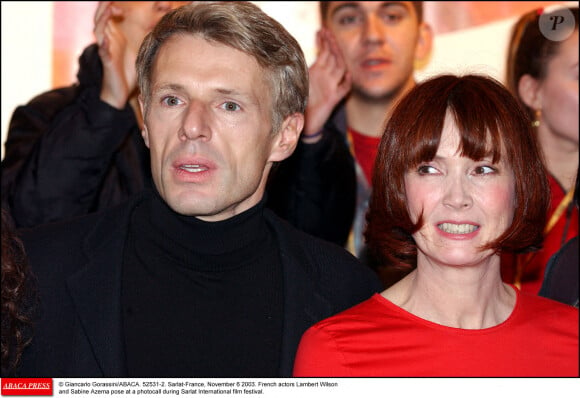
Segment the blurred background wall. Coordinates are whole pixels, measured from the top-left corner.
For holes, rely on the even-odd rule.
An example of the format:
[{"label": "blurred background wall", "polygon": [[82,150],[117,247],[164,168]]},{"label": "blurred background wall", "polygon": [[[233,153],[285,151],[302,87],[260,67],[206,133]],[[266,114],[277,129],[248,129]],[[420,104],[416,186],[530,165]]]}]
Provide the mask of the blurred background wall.
[{"label": "blurred background wall", "polygon": [[[93,14],[98,2],[90,1],[56,1],[52,2],[2,1],[1,6],[1,62],[2,66],[1,97],[2,159],[9,120],[15,107],[28,101],[34,96],[52,88],[68,85],[74,82],[77,70],[77,58],[85,47],[92,42]],[[551,1],[547,2],[495,1],[474,2],[470,1],[426,1],[424,18],[433,28],[436,35],[430,61],[415,73],[418,81],[433,75],[446,72],[459,73],[475,72],[486,73],[503,80],[506,47],[511,27],[519,15],[534,8],[556,6],[563,3],[578,5],[578,2]],[[316,54],[314,37],[319,25],[318,2],[288,1],[253,2],[280,22],[295,36],[302,46],[309,64],[313,62]]]}]

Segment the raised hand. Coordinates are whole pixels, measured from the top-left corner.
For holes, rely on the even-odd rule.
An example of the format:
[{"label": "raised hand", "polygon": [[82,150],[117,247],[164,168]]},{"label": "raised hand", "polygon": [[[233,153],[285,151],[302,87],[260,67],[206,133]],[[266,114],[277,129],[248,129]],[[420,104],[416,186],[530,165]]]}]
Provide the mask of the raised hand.
[{"label": "raised hand", "polygon": [[100,97],[103,101],[118,109],[124,108],[129,98],[136,89],[137,79],[135,67],[136,51],[128,45],[128,41],[118,23],[124,18],[122,9],[113,5],[112,1],[101,1],[96,9],[94,20],[94,34],[99,47],[99,54],[103,67],[103,79]]},{"label": "raised hand", "polygon": [[[347,69],[343,56],[333,35],[327,29],[322,29],[317,32],[316,41],[319,51],[316,59],[309,69],[309,75],[310,79],[309,88],[309,98],[305,116],[306,118],[305,127],[302,134],[302,140],[307,143],[312,143],[317,142],[321,137],[315,134],[320,131],[334,108],[347,94],[350,90],[351,86],[351,76]],[[312,135],[316,135],[316,137],[308,138]]]}]

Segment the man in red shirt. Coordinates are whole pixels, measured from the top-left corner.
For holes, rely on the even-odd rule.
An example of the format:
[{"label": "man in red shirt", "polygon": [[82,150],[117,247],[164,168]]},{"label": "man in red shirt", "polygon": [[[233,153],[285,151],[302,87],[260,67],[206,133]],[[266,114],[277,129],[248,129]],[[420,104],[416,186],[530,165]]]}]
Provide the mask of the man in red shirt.
[{"label": "man in red shirt", "polygon": [[277,182],[283,191],[274,198],[275,189],[270,186],[269,192],[272,202],[283,202],[284,206],[274,209],[301,229],[346,247],[361,260],[372,266],[374,262],[366,256],[363,236],[366,209],[372,183],[372,169],[376,152],[386,121],[395,103],[410,89],[415,86],[414,71],[415,63],[426,58],[432,46],[432,30],[422,19],[423,2],[403,2],[331,1],[320,3],[322,29],[317,33],[318,57],[310,69],[310,91],[305,124],[299,147],[291,159],[282,163],[279,175],[291,176],[286,180]]}]

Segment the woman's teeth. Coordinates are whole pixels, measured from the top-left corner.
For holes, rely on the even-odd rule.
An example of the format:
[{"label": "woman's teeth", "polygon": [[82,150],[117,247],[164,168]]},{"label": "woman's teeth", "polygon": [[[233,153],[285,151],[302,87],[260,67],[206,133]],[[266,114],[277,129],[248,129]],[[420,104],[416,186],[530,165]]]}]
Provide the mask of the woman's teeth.
[{"label": "woman's teeth", "polygon": [[467,234],[473,232],[479,228],[478,226],[470,224],[459,224],[447,223],[443,223],[438,225],[438,228],[447,233],[458,234]]}]

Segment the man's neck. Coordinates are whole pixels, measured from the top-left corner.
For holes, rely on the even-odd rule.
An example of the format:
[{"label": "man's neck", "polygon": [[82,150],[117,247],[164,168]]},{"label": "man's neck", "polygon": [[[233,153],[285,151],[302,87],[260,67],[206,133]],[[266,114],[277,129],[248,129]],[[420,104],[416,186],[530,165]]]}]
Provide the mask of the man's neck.
[{"label": "man's neck", "polygon": [[348,126],[364,135],[374,137],[380,137],[384,131],[386,124],[390,117],[395,105],[411,88],[415,86],[415,82],[412,79],[399,93],[388,98],[376,99],[367,98],[351,93],[346,102],[346,116]]}]

